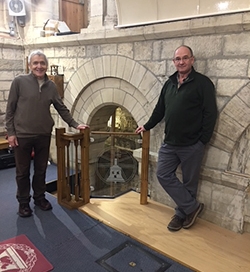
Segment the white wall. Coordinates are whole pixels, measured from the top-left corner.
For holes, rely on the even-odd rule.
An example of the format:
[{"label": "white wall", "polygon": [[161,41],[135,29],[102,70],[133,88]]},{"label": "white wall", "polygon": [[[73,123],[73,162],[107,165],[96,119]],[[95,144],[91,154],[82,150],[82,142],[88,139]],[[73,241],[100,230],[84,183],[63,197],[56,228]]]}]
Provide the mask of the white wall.
[{"label": "white wall", "polygon": [[133,25],[148,24],[154,22],[170,21],[204,16],[215,15],[234,12],[239,12],[245,10],[250,10],[250,0],[233,0],[229,1],[211,0],[179,0],[178,2],[175,0],[129,0],[116,0],[116,3],[118,15],[118,27]]}]

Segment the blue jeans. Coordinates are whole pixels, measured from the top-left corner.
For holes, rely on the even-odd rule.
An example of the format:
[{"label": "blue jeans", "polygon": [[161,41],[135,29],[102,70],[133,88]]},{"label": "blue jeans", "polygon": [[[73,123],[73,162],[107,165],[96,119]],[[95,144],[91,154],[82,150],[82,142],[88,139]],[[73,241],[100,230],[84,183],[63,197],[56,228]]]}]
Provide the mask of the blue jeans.
[{"label": "blue jeans", "polygon": [[[198,141],[196,144],[189,146],[173,146],[163,143],[159,151],[157,173],[157,177],[160,183],[163,188],[169,195],[173,199],[177,206],[175,212],[179,217],[184,218],[198,208],[199,204],[196,198],[198,186],[199,177],[205,146],[202,142]],[[177,168],[180,164],[182,172],[182,182],[177,178],[176,173]]]}]

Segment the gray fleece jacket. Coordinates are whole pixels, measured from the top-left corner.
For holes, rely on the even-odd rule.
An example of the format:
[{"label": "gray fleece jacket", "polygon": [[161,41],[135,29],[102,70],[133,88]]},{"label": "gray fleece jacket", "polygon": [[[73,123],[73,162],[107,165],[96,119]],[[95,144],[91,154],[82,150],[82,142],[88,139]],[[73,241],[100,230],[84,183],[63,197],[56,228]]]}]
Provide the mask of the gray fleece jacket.
[{"label": "gray fleece jacket", "polygon": [[50,107],[52,104],[54,107],[65,122],[71,127],[75,128],[79,125],[73,118],[71,114],[61,99],[57,91],[56,86],[51,80],[49,80],[47,75],[45,75],[45,80],[42,86],[40,88],[37,79],[31,72],[30,74],[17,76],[13,81],[11,85],[6,112],[6,127],[8,136],[16,135],[18,137],[30,137],[40,135],[50,135],[55,122],[51,116]]}]

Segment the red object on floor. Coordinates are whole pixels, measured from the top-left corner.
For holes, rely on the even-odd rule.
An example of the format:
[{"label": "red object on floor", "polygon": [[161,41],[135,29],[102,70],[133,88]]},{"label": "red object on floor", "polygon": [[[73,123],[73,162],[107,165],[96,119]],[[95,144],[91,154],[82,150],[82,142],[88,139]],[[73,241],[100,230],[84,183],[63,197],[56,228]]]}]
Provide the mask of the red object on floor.
[{"label": "red object on floor", "polygon": [[53,267],[37,248],[33,245],[31,241],[24,235],[20,235],[13,238],[4,241],[0,243],[0,271],[2,272],[6,271],[11,272],[16,272],[20,271],[25,272],[45,272],[52,271]]},{"label": "red object on floor", "polygon": [[32,160],[33,159],[35,154],[34,150],[32,150],[31,155]]}]

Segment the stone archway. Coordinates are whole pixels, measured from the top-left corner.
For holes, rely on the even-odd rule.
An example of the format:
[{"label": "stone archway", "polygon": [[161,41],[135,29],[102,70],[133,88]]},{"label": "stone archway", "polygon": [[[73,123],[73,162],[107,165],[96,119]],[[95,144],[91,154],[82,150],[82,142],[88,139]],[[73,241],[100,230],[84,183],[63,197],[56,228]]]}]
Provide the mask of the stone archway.
[{"label": "stone archway", "polygon": [[248,126],[248,127],[244,132],[237,143],[235,144],[233,152],[229,162],[228,169],[228,170],[233,172],[235,173],[239,173],[250,176],[250,126]]},{"label": "stone archway", "polygon": [[218,169],[224,170],[232,170],[235,172],[242,173],[242,169],[246,169],[250,167],[246,165],[250,161],[246,159],[242,160],[238,156],[246,156],[249,148],[247,144],[248,133],[248,129],[250,122],[250,82],[248,84],[236,92],[236,93],[232,98],[225,106],[221,112],[219,116],[212,144],[219,151],[214,154],[218,159],[215,160]]},{"label": "stone archway", "polygon": [[[93,116],[99,109],[106,105],[117,105],[122,107],[129,111],[138,124],[142,124],[147,121],[151,113],[158,98],[162,85],[160,81],[146,68],[142,65],[126,57],[112,56],[103,56],[89,61],[84,64],[74,73],[66,87],[64,95],[64,101],[68,108],[72,109],[72,113],[75,119],[80,123],[84,122],[90,124]],[[158,136],[157,129],[152,133],[151,140],[152,144],[151,148],[156,151],[161,141]]]},{"label": "stone archway", "polygon": [[[85,123],[89,124],[92,130],[99,130],[106,125],[111,112],[117,107],[123,108],[129,112],[137,124],[142,124],[147,121],[158,99],[162,86],[161,82],[146,68],[142,65],[126,57],[112,56],[103,56],[89,61],[82,65],[74,74],[71,78],[65,89],[64,96],[64,102],[71,111],[75,120],[81,123]],[[157,151],[162,140],[158,135],[162,135],[162,130],[158,125],[159,132],[156,128],[151,134],[150,150]],[[94,173],[94,164],[103,146],[103,141],[92,144],[92,148],[90,162],[92,168],[90,176]]]}]

